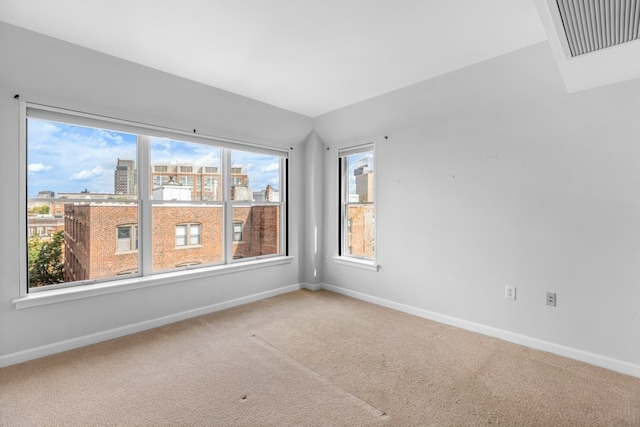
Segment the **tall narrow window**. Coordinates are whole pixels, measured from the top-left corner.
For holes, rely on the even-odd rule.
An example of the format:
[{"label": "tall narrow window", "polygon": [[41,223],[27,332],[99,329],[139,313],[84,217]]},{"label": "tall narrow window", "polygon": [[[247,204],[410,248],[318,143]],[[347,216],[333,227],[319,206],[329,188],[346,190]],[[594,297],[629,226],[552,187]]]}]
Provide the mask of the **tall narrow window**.
[{"label": "tall narrow window", "polygon": [[375,181],[374,148],[371,144],[339,150],[340,192],[340,246],[339,250],[341,256],[373,261],[375,260]]}]

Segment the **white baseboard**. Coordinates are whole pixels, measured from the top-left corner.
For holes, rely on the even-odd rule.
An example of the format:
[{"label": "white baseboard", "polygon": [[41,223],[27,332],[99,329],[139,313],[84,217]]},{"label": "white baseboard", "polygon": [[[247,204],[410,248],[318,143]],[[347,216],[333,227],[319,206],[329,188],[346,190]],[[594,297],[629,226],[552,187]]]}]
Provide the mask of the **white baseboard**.
[{"label": "white baseboard", "polygon": [[304,282],[300,284],[303,289],[307,289],[313,291],[317,291],[323,289],[324,285],[324,284],[321,283],[317,284],[312,284]]},{"label": "white baseboard", "polygon": [[77,348],[116,338],[173,323],[183,320],[215,312],[271,297],[298,290],[302,288],[303,284],[295,284],[215,304],[162,317],[92,334],[58,342],[22,351],[0,356],[0,368]]},{"label": "white baseboard", "polygon": [[399,303],[329,284],[323,284],[323,289],[340,294],[403,312],[445,324],[485,335],[495,337],[513,343],[559,355],[622,373],[640,378],[640,365],[635,364],[569,347],[526,336],[441,314]]}]

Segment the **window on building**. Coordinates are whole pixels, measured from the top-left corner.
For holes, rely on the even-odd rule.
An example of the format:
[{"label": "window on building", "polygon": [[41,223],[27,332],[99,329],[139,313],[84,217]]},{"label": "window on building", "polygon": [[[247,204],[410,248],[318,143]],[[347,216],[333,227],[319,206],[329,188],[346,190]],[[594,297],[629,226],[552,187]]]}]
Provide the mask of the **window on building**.
[{"label": "window on building", "polygon": [[233,240],[236,242],[242,241],[243,225],[241,222],[234,222],[234,231]]},{"label": "window on building", "polygon": [[[27,270],[25,292],[115,280],[133,276],[146,276],[184,269],[221,265],[250,260],[258,257],[286,255],[286,191],[287,151],[180,133],[172,133],[166,129],[69,112],[64,110],[21,103],[24,122],[24,168],[21,176],[25,209],[23,219],[23,261]],[[56,204],[60,217],[50,231],[42,227],[43,220],[38,207],[42,205],[43,194],[47,195],[47,203]],[[120,183],[125,171],[128,187]],[[70,152],[82,152],[81,156],[68,157]],[[244,245],[233,245],[239,235]],[[270,197],[254,199],[264,193]],[[242,223],[239,231],[233,223]]]},{"label": "window on building", "polygon": [[123,226],[118,226],[116,233],[117,237],[117,242],[116,251],[120,252],[127,251],[137,250],[138,246],[137,225],[125,225]]},{"label": "window on building", "polygon": [[375,182],[374,149],[373,143],[361,146],[343,149],[339,151],[338,156],[340,176],[340,239],[339,252],[340,256],[375,261]]},{"label": "window on building", "polygon": [[138,247],[138,227],[135,225],[124,225],[122,226],[118,226],[116,230],[116,236],[117,242],[116,247],[116,251],[120,252],[129,251],[135,251]]},{"label": "window on building", "polygon": [[181,224],[176,226],[176,246],[193,246],[200,245],[200,224]]}]

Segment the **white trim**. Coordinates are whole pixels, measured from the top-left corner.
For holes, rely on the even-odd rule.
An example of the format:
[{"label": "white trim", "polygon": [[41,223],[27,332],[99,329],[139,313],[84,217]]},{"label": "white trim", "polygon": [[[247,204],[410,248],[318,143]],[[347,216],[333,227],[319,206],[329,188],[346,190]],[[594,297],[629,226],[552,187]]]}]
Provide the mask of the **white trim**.
[{"label": "white trim", "polygon": [[31,293],[26,296],[17,298],[13,300],[16,309],[20,309],[81,299],[144,288],[169,284],[242,271],[291,263],[294,257],[269,257],[240,263],[190,269],[183,269],[167,273],[119,280],[112,280],[90,285],[65,287],[48,291],[47,290]]},{"label": "white trim", "polygon": [[333,259],[336,264],[340,264],[363,269],[371,271],[379,271],[379,266],[374,261],[356,258],[347,257],[343,256],[334,256]]},{"label": "white trim", "polygon": [[103,116],[33,103],[25,102],[26,108],[26,116],[36,119],[54,121],[74,125],[102,128],[126,133],[146,135],[154,137],[174,139],[181,141],[210,145],[214,142],[216,146],[240,150],[247,150],[261,154],[272,155],[282,157],[288,157],[289,153],[288,149],[263,145],[254,143],[198,133],[185,131],[110,117]]},{"label": "white trim", "polygon": [[19,137],[19,197],[18,201],[19,207],[19,216],[18,221],[20,241],[18,245],[21,256],[19,258],[19,267],[18,294],[22,297],[28,295],[28,257],[27,252],[28,248],[27,213],[27,199],[28,201],[27,181],[27,106],[24,101],[20,101],[19,106],[20,110]]},{"label": "white trim", "polygon": [[5,355],[0,357],[0,368],[81,347],[124,336],[199,316],[216,312],[237,306],[302,289],[299,283],[275,289],[230,300],[154,319],[75,338]]},{"label": "white trim", "polygon": [[346,157],[355,154],[364,153],[369,151],[373,151],[374,147],[374,142],[370,142],[368,143],[355,146],[346,147],[338,150],[338,157]]},{"label": "white trim", "polygon": [[371,303],[417,316],[477,333],[501,339],[509,342],[539,350],[548,352],[625,374],[640,378],[640,365],[608,357],[530,337],[496,328],[441,314],[351,290],[333,285],[324,284],[323,289]]},{"label": "white trim", "polygon": [[306,289],[312,291],[317,291],[323,289],[324,285],[325,284],[320,283],[316,284],[306,283],[308,282],[302,282],[301,284],[301,288]]}]

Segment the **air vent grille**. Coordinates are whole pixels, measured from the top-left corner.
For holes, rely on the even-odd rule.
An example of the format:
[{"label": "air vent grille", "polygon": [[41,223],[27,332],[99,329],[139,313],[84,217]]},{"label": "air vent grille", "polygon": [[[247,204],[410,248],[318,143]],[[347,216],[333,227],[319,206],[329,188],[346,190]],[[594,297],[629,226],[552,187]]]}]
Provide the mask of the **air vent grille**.
[{"label": "air vent grille", "polygon": [[640,38],[640,0],[556,0],[563,23],[572,57],[595,51],[635,40]]}]

